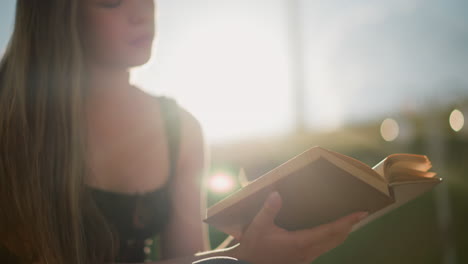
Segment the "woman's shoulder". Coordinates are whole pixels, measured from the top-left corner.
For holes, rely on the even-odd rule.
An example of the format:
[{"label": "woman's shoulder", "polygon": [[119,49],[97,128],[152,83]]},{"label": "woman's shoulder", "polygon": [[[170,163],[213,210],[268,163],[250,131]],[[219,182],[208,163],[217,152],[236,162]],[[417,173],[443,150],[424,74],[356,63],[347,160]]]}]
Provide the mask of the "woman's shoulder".
[{"label": "woman's shoulder", "polygon": [[145,93],[147,97],[155,100],[157,104],[162,110],[165,117],[170,121],[178,124],[178,128],[181,132],[182,140],[197,141],[201,140],[203,129],[200,120],[190,111],[181,103],[179,99],[172,95],[164,94],[152,93],[146,92],[138,87],[136,87]]},{"label": "woman's shoulder", "polygon": [[[152,95],[159,100],[159,102],[166,105],[165,111],[169,113],[166,114],[177,116],[178,127],[180,143],[180,155],[179,157],[183,162],[187,160],[191,160],[194,155],[199,157],[199,154],[203,152],[204,144],[205,144],[204,133],[202,125],[198,118],[190,111],[182,105],[178,99],[173,96],[167,95]],[[169,119],[173,119],[170,116]]]},{"label": "woman's shoulder", "polygon": [[162,104],[166,104],[166,107],[170,107],[172,109],[166,109],[169,111],[175,112],[178,116],[182,126],[183,126],[183,129],[189,129],[189,131],[193,131],[193,129],[201,129],[201,124],[197,117],[180,103],[180,101],[176,97],[169,95],[161,94],[149,95],[152,96]]}]

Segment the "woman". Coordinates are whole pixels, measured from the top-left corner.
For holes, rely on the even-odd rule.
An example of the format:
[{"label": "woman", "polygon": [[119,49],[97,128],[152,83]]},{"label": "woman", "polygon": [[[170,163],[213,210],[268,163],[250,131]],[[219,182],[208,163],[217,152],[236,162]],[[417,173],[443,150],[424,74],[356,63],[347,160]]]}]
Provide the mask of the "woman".
[{"label": "woman", "polygon": [[208,156],[204,147],[203,134],[199,122],[171,98],[149,95],[129,83],[129,69],[147,63],[150,57],[152,42],[156,36],[154,25],[156,6],[155,0],[48,0],[34,1],[18,0],[14,31],[0,65],[0,263],[69,263],[140,262],[144,260],[144,243],[152,243],[147,239],[158,235],[160,254],[158,263],[212,263],[214,256],[225,256],[226,263],[236,258],[256,264],[273,263],[307,263],[344,241],[361,214],[355,213],[331,223],[311,229],[289,232],[274,225],[273,220],[281,205],[281,197],[272,195],[244,233],[236,235],[237,244],[228,248],[209,251],[206,227],[200,221],[205,208],[204,192],[201,187]]}]

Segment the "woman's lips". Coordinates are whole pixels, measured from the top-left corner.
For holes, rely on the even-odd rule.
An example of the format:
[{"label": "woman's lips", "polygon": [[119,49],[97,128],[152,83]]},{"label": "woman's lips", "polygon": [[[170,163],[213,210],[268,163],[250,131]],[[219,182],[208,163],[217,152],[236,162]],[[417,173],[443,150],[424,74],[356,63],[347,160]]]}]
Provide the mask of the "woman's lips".
[{"label": "woman's lips", "polygon": [[129,42],[130,45],[133,46],[137,47],[146,46],[150,44],[152,40],[152,35],[147,34],[134,39]]}]

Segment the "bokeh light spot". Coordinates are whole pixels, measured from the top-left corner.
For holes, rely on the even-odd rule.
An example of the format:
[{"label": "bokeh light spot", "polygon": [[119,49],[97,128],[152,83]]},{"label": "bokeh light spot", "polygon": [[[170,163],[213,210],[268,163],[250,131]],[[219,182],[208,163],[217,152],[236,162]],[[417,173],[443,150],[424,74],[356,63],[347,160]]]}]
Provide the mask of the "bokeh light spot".
[{"label": "bokeh light spot", "polygon": [[457,132],[461,130],[463,128],[464,124],[464,116],[462,112],[457,109],[454,109],[450,115],[449,120],[450,125],[453,130]]},{"label": "bokeh light spot", "polygon": [[396,139],[398,137],[399,133],[399,126],[397,122],[394,119],[388,118],[382,122],[380,129],[381,135],[385,141],[392,141]]}]

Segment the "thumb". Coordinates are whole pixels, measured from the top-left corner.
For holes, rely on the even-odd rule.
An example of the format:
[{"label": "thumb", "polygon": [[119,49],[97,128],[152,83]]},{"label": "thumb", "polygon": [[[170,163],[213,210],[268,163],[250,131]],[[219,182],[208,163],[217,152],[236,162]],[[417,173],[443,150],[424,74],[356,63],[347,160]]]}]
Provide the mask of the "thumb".
[{"label": "thumb", "polygon": [[280,196],[278,192],[274,190],[274,192],[269,194],[262,207],[253,220],[253,225],[260,229],[268,227],[273,226],[275,218],[279,211],[282,205],[282,201]]}]

